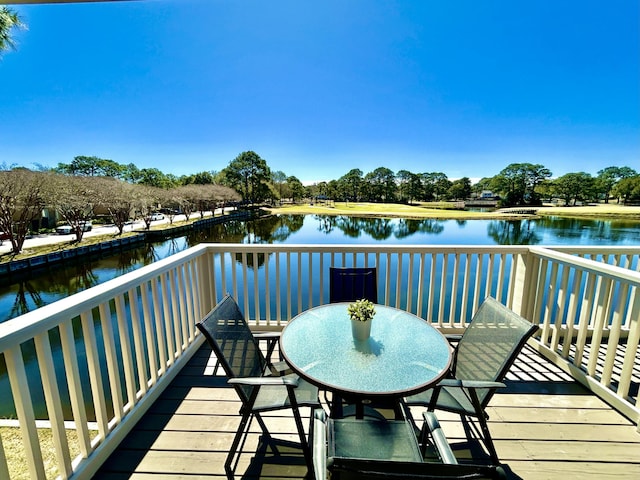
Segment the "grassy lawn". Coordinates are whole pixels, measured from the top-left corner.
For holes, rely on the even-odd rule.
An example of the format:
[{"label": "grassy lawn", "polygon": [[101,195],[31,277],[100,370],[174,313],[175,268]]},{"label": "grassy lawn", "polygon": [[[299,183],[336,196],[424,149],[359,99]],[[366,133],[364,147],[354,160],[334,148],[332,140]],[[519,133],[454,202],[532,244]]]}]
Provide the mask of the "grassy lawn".
[{"label": "grassy lawn", "polygon": [[640,220],[640,206],[627,206],[616,204],[600,204],[596,205],[571,207],[541,207],[538,211],[538,215],[543,215],[569,217],[581,217],[606,219],[615,218],[623,218]]},{"label": "grassy lawn", "polygon": [[[30,479],[25,453],[24,447],[19,429],[15,427],[0,427],[0,435],[7,459],[8,463],[10,478],[14,479]],[[52,434],[50,429],[46,428],[38,428],[37,430],[47,479],[52,479],[58,477],[59,473],[56,460]],[[80,454],[77,434],[75,430],[66,430],[72,460]]]},{"label": "grassy lawn", "polygon": [[52,243],[35,247],[25,248],[20,254],[16,255],[9,253],[0,254],[0,263],[24,259],[40,255],[43,255],[73,248],[87,246],[120,238],[136,235],[138,232],[126,232],[121,235],[112,234],[88,236],[84,236],[80,243],[75,242],[75,240],[71,240],[64,242]]},{"label": "grassy lawn", "polygon": [[443,203],[430,204],[426,203],[410,205],[400,204],[385,204],[358,202],[333,202],[329,204],[310,204],[288,205],[276,208],[268,208],[267,210],[274,214],[307,214],[330,215],[375,216],[388,217],[417,218],[467,219],[500,218],[514,217],[503,214],[465,211],[452,209],[452,204]]},{"label": "grassy lawn", "polygon": [[[451,209],[451,204],[441,203],[435,204],[425,203],[413,205],[341,202],[326,204],[300,204],[267,209],[274,214],[303,214],[371,216],[414,218],[465,219],[493,219],[522,218],[522,216],[497,212],[476,212]],[[614,204],[602,204],[593,206],[563,207],[539,207],[538,215],[597,218],[624,218],[640,220],[640,206],[625,206]]]}]

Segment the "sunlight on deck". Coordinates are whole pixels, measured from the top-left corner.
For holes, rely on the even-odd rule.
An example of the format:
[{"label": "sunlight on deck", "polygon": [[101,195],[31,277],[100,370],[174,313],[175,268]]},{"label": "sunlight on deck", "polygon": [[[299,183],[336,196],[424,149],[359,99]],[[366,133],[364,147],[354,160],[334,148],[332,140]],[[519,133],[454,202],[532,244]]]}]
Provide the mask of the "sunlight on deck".
[{"label": "sunlight on deck", "polygon": [[[508,388],[495,396],[489,408],[490,426],[499,455],[513,479],[543,479],[566,478],[596,479],[611,478],[622,479],[640,478],[640,436],[632,423],[575,382],[566,374],[547,362],[530,348],[526,348],[507,377]],[[222,374],[212,375],[215,358],[210,358],[209,348],[205,345],[196,355],[100,470],[95,478],[106,479],[133,478],[225,478],[223,462],[239,420],[238,411],[240,404]],[[303,479],[306,471],[300,448],[281,444],[277,456],[260,441],[259,432],[254,424],[235,472],[238,479]],[[462,458],[477,454],[477,444],[468,442],[458,417],[440,413],[441,423],[457,455]],[[293,442],[297,439],[292,418],[275,414],[266,418],[275,437]],[[416,419],[422,417],[417,409]]]}]

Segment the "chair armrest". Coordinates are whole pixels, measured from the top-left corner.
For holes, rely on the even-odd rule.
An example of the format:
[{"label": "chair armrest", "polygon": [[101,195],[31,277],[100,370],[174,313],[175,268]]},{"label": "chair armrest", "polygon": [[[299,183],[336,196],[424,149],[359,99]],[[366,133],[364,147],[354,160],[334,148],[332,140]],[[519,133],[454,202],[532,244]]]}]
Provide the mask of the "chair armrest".
[{"label": "chair armrest", "polygon": [[478,389],[483,388],[504,388],[507,386],[501,382],[473,380],[443,379],[437,385],[437,387],[462,388]]},{"label": "chair armrest", "polygon": [[258,340],[274,341],[279,339],[280,335],[281,332],[272,331],[259,331],[257,332],[253,332],[254,337]]},{"label": "chair armrest", "polygon": [[434,412],[430,411],[423,412],[424,421],[422,434],[423,438],[426,433],[430,435],[441,459],[444,464],[459,464],[444,433]]},{"label": "chair armrest", "polygon": [[314,476],[315,480],[327,480],[327,444],[326,413],[321,409],[315,409],[313,417],[312,444],[312,456]]},{"label": "chair armrest", "polygon": [[280,385],[297,387],[299,382],[299,377],[295,376],[284,376],[280,377],[274,376],[275,377],[268,376],[266,377],[252,377],[232,378],[228,380],[228,384],[235,384],[259,386],[262,385]]}]

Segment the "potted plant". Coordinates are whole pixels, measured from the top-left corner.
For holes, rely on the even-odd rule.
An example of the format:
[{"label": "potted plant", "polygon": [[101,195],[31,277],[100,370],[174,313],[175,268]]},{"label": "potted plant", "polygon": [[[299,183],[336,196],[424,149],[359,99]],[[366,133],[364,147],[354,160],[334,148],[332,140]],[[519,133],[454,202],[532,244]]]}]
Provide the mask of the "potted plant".
[{"label": "potted plant", "polygon": [[348,305],[347,309],[352,325],[352,332],[354,339],[360,341],[367,340],[370,335],[372,320],[375,314],[375,308],[373,303],[366,299],[360,299]]}]

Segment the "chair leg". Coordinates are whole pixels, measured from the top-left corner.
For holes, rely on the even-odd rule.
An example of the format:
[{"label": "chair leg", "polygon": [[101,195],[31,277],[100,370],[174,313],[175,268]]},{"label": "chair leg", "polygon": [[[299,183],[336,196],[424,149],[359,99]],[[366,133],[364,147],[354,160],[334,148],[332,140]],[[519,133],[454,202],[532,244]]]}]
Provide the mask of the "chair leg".
[{"label": "chair leg", "polygon": [[487,419],[488,418],[484,410],[481,405],[475,389],[469,389],[469,396],[476,412],[476,417],[480,426],[482,436],[486,447],[493,463],[496,465],[500,464],[494,444],[488,428]]},{"label": "chair leg", "polygon": [[241,417],[240,424],[235,435],[225,462],[225,470],[228,479],[233,480],[234,476],[234,469],[233,465],[237,450],[246,429],[252,413],[246,413]]},{"label": "chair leg", "polygon": [[493,463],[497,465],[501,463],[500,462],[491,436],[489,430],[486,418],[483,416],[478,417],[478,422],[480,425],[485,445],[491,458]]},{"label": "chair leg", "polygon": [[265,438],[274,454],[279,454],[278,448],[275,442],[274,442],[270,433],[259,412],[255,412],[254,417],[257,421],[263,433],[263,437]]},{"label": "chair leg", "polygon": [[[312,470],[312,456],[310,446],[307,439],[304,429],[303,423],[298,409],[297,407],[293,409],[294,418],[300,439],[302,449],[309,469]],[[313,415],[310,416],[313,418]]]}]

